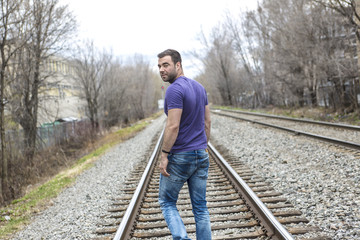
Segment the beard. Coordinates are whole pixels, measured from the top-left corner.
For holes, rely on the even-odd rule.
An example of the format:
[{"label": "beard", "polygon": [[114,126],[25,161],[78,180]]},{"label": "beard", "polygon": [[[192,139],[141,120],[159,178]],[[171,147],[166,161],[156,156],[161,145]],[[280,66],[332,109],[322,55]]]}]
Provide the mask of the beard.
[{"label": "beard", "polygon": [[177,76],[177,75],[176,71],[173,71],[168,73],[165,75],[161,76],[164,82],[166,82],[173,83],[175,80]]}]

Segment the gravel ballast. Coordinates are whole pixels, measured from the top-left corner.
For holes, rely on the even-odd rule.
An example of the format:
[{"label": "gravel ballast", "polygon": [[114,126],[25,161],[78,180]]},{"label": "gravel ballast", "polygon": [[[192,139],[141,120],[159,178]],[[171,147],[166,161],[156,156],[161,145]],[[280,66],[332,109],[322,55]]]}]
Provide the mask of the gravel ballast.
[{"label": "gravel ballast", "polygon": [[[333,239],[360,239],[360,174],[360,159],[350,152],[334,147],[329,144],[301,136],[295,136],[288,133],[212,114],[211,141],[213,145],[222,145],[228,152],[253,169],[257,174],[262,176],[279,192],[283,193],[286,198],[310,220],[312,225],[320,227],[325,235]],[[152,122],[149,126],[134,137],[116,146],[97,160],[94,167],[80,175],[73,186],[63,191],[53,202],[52,206],[32,219],[30,224],[23,230],[15,235],[13,239],[89,239],[97,237],[94,233],[103,215],[112,203],[112,199],[116,197],[126,177],[136,165],[140,161],[144,160],[144,156],[153,138],[164,126],[164,115]]]},{"label": "gravel ballast", "polygon": [[98,159],[93,167],[82,174],[78,177],[74,185],[64,190],[53,202],[52,206],[32,219],[30,224],[23,230],[15,235],[13,239],[44,239],[48,240],[71,239],[89,239],[97,237],[94,233],[97,228],[97,224],[101,222],[101,217],[109,209],[113,199],[118,197],[119,190],[122,186],[127,175],[131,172],[138,162],[144,160],[144,156],[149,147],[154,136],[161,131],[164,126],[164,115],[154,121],[142,131],[132,138],[114,147]]},{"label": "gravel ballast", "polygon": [[212,133],[211,143],[224,146],[229,153],[252,168],[256,173],[264,177],[277,191],[281,192],[310,220],[312,225],[316,225],[322,229],[322,233],[332,239],[360,239],[360,190],[359,186],[360,180],[360,159],[350,152],[334,147],[329,144],[301,136],[295,136],[291,134],[253,124],[212,114]]}]

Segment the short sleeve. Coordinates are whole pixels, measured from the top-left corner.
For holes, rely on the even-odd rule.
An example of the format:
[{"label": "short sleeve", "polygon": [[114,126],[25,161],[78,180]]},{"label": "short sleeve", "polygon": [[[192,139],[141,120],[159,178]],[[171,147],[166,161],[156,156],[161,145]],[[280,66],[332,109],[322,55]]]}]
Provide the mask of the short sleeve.
[{"label": "short sleeve", "polygon": [[166,99],[167,110],[174,109],[176,108],[183,109],[183,96],[184,96],[181,85],[174,84],[172,86],[167,89],[165,97]]}]

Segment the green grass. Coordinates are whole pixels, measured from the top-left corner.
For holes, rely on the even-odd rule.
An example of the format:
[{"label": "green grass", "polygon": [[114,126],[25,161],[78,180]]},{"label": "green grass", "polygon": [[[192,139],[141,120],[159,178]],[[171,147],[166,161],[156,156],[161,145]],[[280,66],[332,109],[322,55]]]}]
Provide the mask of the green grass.
[{"label": "green grass", "polygon": [[[15,200],[7,206],[0,209],[0,239],[9,239],[11,235],[24,226],[29,223],[30,217],[35,213],[39,212],[48,206],[48,201],[54,198],[66,188],[72,185],[75,181],[77,176],[85,170],[91,168],[95,160],[116,144],[132,136],[143,129],[151,122],[147,120],[143,120],[129,127],[124,128],[106,136],[100,142],[100,147],[80,159],[70,168],[58,174],[48,181],[33,190],[21,198]],[[150,119],[158,117],[160,113],[153,115]],[[9,216],[11,220],[6,220],[4,216]]]},{"label": "green grass", "polygon": [[[90,159],[97,157],[104,153],[106,150],[110,148],[110,144],[105,144],[95,150],[89,154],[83,157],[78,160],[76,165],[73,166],[73,168],[77,167],[77,166],[86,162]],[[91,163],[90,165],[92,165]]]},{"label": "green grass", "polygon": [[[19,199],[14,200],[9,206],[1,209],[1,213],[0,238],[5,239],[8,235],[12,233],[28,222],[32,214],[40,210],[46,203],[50,199],[55,197],[66,187],[70,185],[74,182],[75,178],[67,176],[63,174],[58,174],[58,175]],[[9,221],[5,220],[5,216],[9,216],[11,218]]]}]

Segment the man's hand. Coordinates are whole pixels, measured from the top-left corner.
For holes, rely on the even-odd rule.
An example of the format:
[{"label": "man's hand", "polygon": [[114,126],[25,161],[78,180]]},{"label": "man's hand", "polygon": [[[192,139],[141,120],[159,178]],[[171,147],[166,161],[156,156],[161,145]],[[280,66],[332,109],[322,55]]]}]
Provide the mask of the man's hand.
[{"label": "man's hand", "polygon": [[161,158],[159,166],[160,173],[164,175],[165,177],[169,177],[171,175],[166,171],[168,163],[168,157],[167,159],[168,154],[162,153],[161,156]]}]

